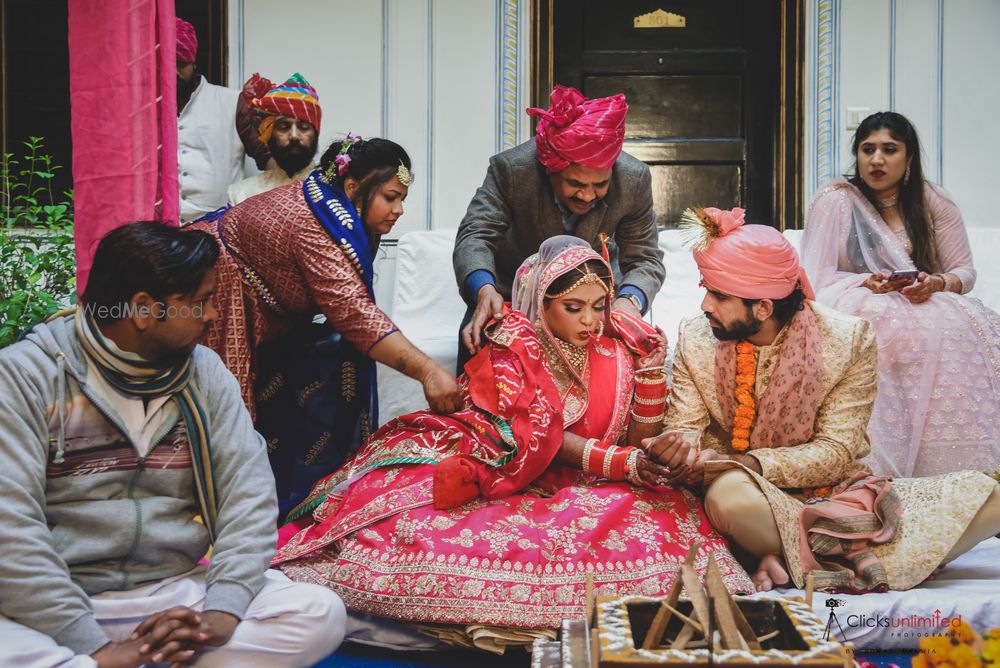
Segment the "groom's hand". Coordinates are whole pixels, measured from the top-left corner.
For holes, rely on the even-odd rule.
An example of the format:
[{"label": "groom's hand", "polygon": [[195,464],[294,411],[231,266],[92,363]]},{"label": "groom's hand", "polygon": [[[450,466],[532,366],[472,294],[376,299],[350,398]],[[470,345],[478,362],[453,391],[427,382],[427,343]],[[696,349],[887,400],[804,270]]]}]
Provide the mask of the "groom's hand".
[{"label": "groom's hand", "polygon": [[672,471],[686,465],[692,452],[691,445],[677,433],[671,432],[666,432],[654,437],[643,439],[641,442],[649,457],[654,461],[671,469]]}]

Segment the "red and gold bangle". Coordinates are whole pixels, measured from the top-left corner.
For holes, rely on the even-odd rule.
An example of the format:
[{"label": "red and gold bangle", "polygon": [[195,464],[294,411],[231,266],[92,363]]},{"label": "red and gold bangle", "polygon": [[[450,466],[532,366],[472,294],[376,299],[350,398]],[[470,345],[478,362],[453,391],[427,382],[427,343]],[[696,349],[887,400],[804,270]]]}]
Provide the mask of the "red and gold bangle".
[{"label": "red and gold bangle", "polygon": [[662,423],[664,419],[665,413],[662,409],[657,415],[647,416],[639,415],[633,410],[631,413],[631,418],[636,422],[646,424],[651,424]]},{"label": "red and gold bangle", "polygon": [[643,482],[638,470],[638,458],[641,453],[639,448],[631,447],[625,449],[629,450],[626,463],[626,477],[633,485],[641,486]]},{"label": "red and gold bangle", "polygon": [[584,446],[582,455],[581,468],[585,471],[590,471],[590,459],[593,449],[598,442],[599,441],[593,438],[587,440]]},{"label": "red and gold bangle", "polygon": [[655,394],[649,394],[638,392],[638,385],[634,396],[634,402],[646,405],[653,405],[657,403],[662,403],[666,401],[668,394],[665,387]]},{"label": "red and gold bangle", "polygon": [[602,469],[601,473],[605,479],[612,479],[612,465],[616,451],[618,450],[617,446],[608,446],[604,453],[604,457],[602,463]]},{"label": "red and gold bangle", "polygon": [[582,461],[582,469],[597,476],[607,477],[606,468],[610,462],[609,452],[615,447],[603,443],[597,439],[589,439],[584,446],[584,451]]},{"label": "red and gold bangle", "polygon": [[631,409],[632,413],[638,416],[645,417],[652,417],[658,414],[662,414],[665,408],[666,402],[665,397],[657,402],[647,401],[642,401],[636,397]]},{"label": "red and gold bangle", "polygon": [[609,480],[618,481],[625,480],[629,449],[616,446],[609,446],[608,452],[605,456],[603,464],[604,472],[604,477]]},{"label": "red and gold bangle", "polygon": [[658,379],[652,380],[647,379],[637,376],[635,379],[635,389],[636,393],[646,397],[650,397],[663,394],[666,386],[666,377],[661,375]]},{"label": "red and gold bangle", "polygon": [[583,447],[582,466],[585,471],[609,480],[620,481],[626,479],[630,469],[629,460],[630,456],[637,457],[639,452],[637,448],[627,447],[620,447],[603,443],[596,439],[588,439]]}]

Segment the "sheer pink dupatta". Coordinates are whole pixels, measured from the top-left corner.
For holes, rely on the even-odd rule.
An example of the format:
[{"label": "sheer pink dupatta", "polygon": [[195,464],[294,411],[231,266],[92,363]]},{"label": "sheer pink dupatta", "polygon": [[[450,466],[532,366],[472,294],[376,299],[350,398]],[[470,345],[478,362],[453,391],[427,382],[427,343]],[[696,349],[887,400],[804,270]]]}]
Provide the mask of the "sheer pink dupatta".
[{"label": "sheer pink dupatta", "polygon": [[841,310],[851,311],[842,305],[835,305],[845,290],[860,287],[869,274],[877,272],[890,273],[896,270],[911,270],[916,268],[899,238],[892,233],[871,204],[855,186],[842,179],[833,182],[817,195],[811,204],[802,241],[801,261],[817,294],[817,301],[833,305]]},{"label": "sheer pink dupatta", "polygon": [[[802,242],[803,262],[817,292],[818,300],[837,310],[869,320],[875,328],[879,355],[879,390],[869,431],[873,446],[873,469],[898,477],[912,475],[919,453],[943,340],[935,327],[921,327],[918,319],[935,312],[930,303],[914,306],[899,292],[876,294],[861,284],[872,273],[915,268],[900,239],[893,234],[872,205],[856,187],[839,179],[819,193],[811,205]],[[940,294],[933,300],[939,303],[958,295]]]}]

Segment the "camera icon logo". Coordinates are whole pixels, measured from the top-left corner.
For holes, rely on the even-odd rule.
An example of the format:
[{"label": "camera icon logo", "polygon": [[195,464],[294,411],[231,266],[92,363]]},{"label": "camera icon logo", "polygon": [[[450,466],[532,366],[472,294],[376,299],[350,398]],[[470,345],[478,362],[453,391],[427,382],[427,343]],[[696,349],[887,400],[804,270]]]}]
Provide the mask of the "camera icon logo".
[{"label": "camera icon logo", "polygon": [[844,630],[839,621],[836,614],[835,609],[846,605],[847,601],[844,599],[830,597],[825,600],[825,606],[829,609],[829,614],[826,626],[824,632],[824,640],[830,640],[831,634],[834,629],[835,624],[836,628],[840,632],[839,636],[842,640],[846,638]]}]

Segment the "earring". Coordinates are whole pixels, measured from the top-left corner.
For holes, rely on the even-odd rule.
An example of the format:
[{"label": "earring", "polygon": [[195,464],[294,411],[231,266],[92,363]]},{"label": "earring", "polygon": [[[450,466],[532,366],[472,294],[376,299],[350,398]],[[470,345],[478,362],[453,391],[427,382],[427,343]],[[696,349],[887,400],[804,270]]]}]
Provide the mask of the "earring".
[{"label": "earring", "polygon": [[908,165],[905,171],[903,179],[903,184],[906,185],[908,184],[910,178],[911,170],[910,165]]}]

